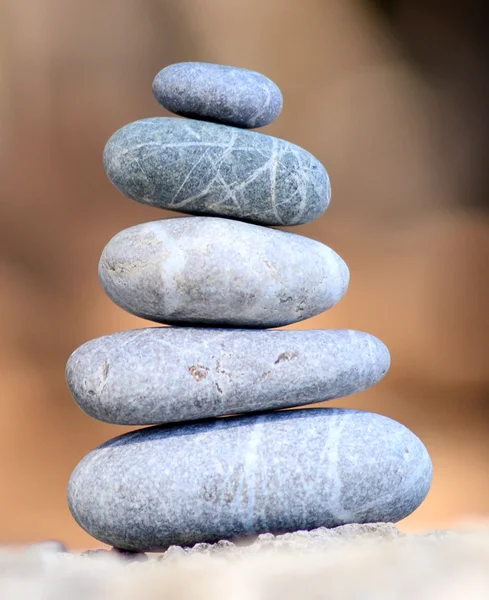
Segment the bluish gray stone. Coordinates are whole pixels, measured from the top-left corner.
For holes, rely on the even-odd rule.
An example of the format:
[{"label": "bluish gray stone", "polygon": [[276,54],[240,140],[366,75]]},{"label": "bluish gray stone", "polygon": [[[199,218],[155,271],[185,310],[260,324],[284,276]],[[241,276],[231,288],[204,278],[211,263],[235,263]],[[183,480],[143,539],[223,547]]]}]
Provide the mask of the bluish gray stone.
[{"label": "bluish gray stone", "polygon": [[169,111],[182,116],[245,128],[254,128],[266,126],[277,118],[282,109],[283,99],[280,90],[274,82],[260,73],[246,69],[210,63],[194,62],[185,62],[171,65],[159,72],[153,83],[153,93],[160,104]]},{"label": "bluish gray stone", "polygon": [[241,327],[276,327],[301,321],[327,310],[339,301],[346,292],[349,280],[349,271],[343,260],[330,248],[314,240],[295,234],[236,221],[211,217],[182,217],[140,224],[118,233],[105,247],[99,265],[99,278],[106,292],[114,302],[129,312],[154,321],[172,324],[190,324]]},{"label": "bluish gray stone", "polygon": [[291,143],[263,134],[210,123],[174,118],[152,118],[134,122],[117,131],[109,140],[104,151],[104,167],[112,183],[126,196],[141,203],[185,213],[223,216],[268,225],[296,225],[306,223],[319,217],[328,207],[331,193],[328,175],[321,163],[307,151]]},{"label": "bluish gray stone", "polygon": [[225,415],[298,406],[345,396],[364,390],[381,380],[390,366],[390,357],[386,345],[370,334],[350,330],[267,330],[211,329],[161,327],[120,332],[90,341],[76,350],[67,362],[66,375],[71,393],[80,407],[92,417],[110,423],[128,425],[142,425],[183,421]]},{"label": "bluish gray stone", "polygon": [[432,465],[425,447],[417,437],[402,425],[383,416],[354,410],[326,408],[284,411],[248,416],[222,418],[179,425],[153,427],[126,434],[104,444],[87,455],[74,470],[69,482],[68,499],[73,516],[82,528],[100,541],[124,549],[139,551],[161,551],[172,545],[187,545],[267,532],[281,533],[354,523],[395,522],[407,516],[419,506],[429,490],[432,476]]}]

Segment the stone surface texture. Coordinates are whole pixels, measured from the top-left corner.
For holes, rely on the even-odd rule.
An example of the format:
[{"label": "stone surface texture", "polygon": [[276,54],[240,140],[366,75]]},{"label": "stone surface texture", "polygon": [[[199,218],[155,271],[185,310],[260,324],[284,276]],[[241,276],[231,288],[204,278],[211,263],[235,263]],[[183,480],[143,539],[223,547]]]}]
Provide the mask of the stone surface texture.
[{"label": "stone surface texture", "polygon": [[87,455],[74,470],[69,482],[68,499],[72,514],[81,527],[97,539],[122,549],[145,551],[160,550],[172,545],[188,545],[265,532],[280,533],[355,522],[398,521],[412,512],[424,499],[431,485],[432,467],[428,453],[418,438],[401,424],[379,415],[352,410],[323,408],[285,411],[238,417],[229,417],[179,425],[154,427],[129,433],[107,442]]},{"label": "stone surface texture", "polygon": [[275,537],[262,535],[252,546],[243,547],[221,542],[211,546],[201,544],[190,550],[173,546],[162,559],[156,555],[144,563],[130,563],[111,552],[91,557],[65,553],[32,556],[12,549],[0,550],[0,598],[20,600],[162,600],[201,600],[205,597],[214,600],[398,600],[486,600],[489,596],[489,527],[482,525],[459,531],[431,532],[421,535],[403,535],[391,525],[346,526],[331,530],[321,529]]},{"label": "stone surface texture", "polygon": [[371,334],[350,330],[266,330],[252,331],[248,330],[159,327],[120,332],[87,342],[73,353],[67,364],[66,377],[72,395],[83,410],[99,421],[127,425],[140,425],[175,422],[225,415],[297,406],[351,395],[374,385],[385,375],[390,365],[390,355],[385,345]]},{"label": "stone surface texture", "polygon": [[346,292],[350,274],[345,263],[332,249],[314,240],[295,234],[231,220],[212,217],[181,217],[136,225],[117,234],[105,247],[99,265],[99,277],[105,291],[114,302],[130,313],[161,323],[241,327],[277,327],[305,320],[334,306]]},{"label": "stone surface texture", "polygon": [[328,174],[319,161],[307,151],[289,142],[260,133],[205,122],[174,118],[151,118],[130,123],[119,130],[109,139],[104,152],[104,167],[111,182],[126,196],[141,203],[185,213],[221,216],[267,225],[297,225],[316,220],[329,206],[331,192]]},{"label": "stone surface texture", "polygon": [[229,66],[198,62],[185,62],[171,65],[159,72],[153,83],[153,93],[160,104],[169,111],[182,116],[245,128],[256,128],[266,126],[277,118],[282,110],[283,100],[280,90],[274,82],[260,73],[251,70]]}]

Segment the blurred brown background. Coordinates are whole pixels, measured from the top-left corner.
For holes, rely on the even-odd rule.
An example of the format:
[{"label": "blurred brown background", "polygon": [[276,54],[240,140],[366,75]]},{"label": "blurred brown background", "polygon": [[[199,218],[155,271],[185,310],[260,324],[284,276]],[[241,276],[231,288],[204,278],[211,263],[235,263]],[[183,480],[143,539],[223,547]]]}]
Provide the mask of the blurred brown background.
[{"label": "blurred brown background", "polygon": [[264,72],[281,86],[285,100],[283,115],[267,131],[303,146],[317,156],[329,169],[333,186],[332,206],[320,220],[294,230],[328,243],[345,258],[351,269],[351,287],[345,299],[333,310],[303,324],[307,327],[357,328],[378,335],[391,349],[393,364],[389,376],[373,390],[333,404],[381,412],[404,423],[423,439],[432,455],[436,471],[432,491],[420,510],[400,524],[404,530],[421,531],[489,515],[489,293],[488,262],[489,123],[487,117],[489,74],[489,40],[481,2],[421,0],[71,0],[0,0],[0,169],[1,193],[0,244],[0,423],[0,543],[23,543],[45,538],[60,538],[74,548],[98,546],[71,520],[64,492],[70,472],[86,452],[124,429],[100,424],[80,413],[64,383],[64,365],[70,353],[84,341],[117,330],[145,326],[145,322],[122,312],[105,297],[97,280],[97,262],[103,246],[120,228],[170,215],[135,203],[118,194],[103,173],[101,155],[105,142],[116,129],[135,119],[165,114],[151,95],[153,75],[169,63],[194,60],[232,64]]}]

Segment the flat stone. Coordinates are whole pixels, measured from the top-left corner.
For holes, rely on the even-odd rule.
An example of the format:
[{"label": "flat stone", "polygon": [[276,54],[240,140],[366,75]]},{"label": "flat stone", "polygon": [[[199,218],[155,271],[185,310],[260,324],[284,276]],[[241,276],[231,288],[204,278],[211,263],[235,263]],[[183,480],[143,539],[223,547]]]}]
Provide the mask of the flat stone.
[{"label": "flat stone", "polygon": [[349,330],[250,330],[159,327],[120,332],[93,340],[78,348],[67,361],[66,376],[71,393],[81,408],[91,416],[101,421],[125,425],[142,425],[183,421],[225,415],[298,406],[350,395],[367,389],[382,379],[390,365],[389,351],[382,342],[367,333]]},{"label": "flat stone", "polygon": [[153,93],[160,104],[169,111],[182,116],[210,121],[243,128],[254,128],[266,126],[277,118],[282,110],[283,100],[280,90],[274,82],[258,72],[246,69],[210,63],[194,62],[186,62],[170,65],[159,72],[153,83]]},{"label": "flat stone", "polygon": [[331,192],[328,174],[318,160],[305,150],[289,142],[259,133],[210,123],[174,118],[152,118],[134,122],[117,131],[109,140],[104,151],[104,167],[112,183],[126,196],[141,203],[185,213],[221,216],[268,225],[298,225],[317,219],[329,205]]},{"label": "flat stone", "polygon": [[380,415],[352,410],[323,408],[284,411],[148,428],[126,434],[107,442],[87,455],[72,473],[68,488],[69,507],[78,524],[98,540],[122,549],[138,551],[161,551],[172,545],[189,545],[269,532],[274,534],[354,523],[395,522],[409,515],[423,500],[431,485],[432,467],[428,453],[419,439],[401,424]]},{"label": "flat stone", "polygon": [[182,217],[140,224],[118,233],[104,249],[99,266],[100,281],[109,297],[128,312],[158,322],[173,324],[190,324],[241,327],[277,327],[305,320],[334,306],[345,294],[349,280],[349,271],[343,260],[330,248],[314,240],[291,233],[226,219],[206,217]]}]

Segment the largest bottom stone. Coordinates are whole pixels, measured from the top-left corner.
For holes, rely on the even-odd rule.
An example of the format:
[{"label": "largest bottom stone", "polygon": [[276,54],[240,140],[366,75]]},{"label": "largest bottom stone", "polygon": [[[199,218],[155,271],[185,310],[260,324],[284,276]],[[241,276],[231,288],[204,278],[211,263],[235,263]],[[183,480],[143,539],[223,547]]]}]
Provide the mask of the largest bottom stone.
[{"label": "largest bottom stone", "polygon": [[432,467],[428,453],[419,439],[401,424],[380,415],[352,410],[327,408],[286,411],[239,417],[222,418],[179,425],[153,427],[129,433],[107,442],[86,456],[71,475],[68,492],[70,509],[80,526],[100,541],[128,550],[159,551],[171,545],[189,545],[263,532],[280,533],[323,526],[332,527],[348,523],[395,522],[410,514],[424,499],[431,485]]}]

